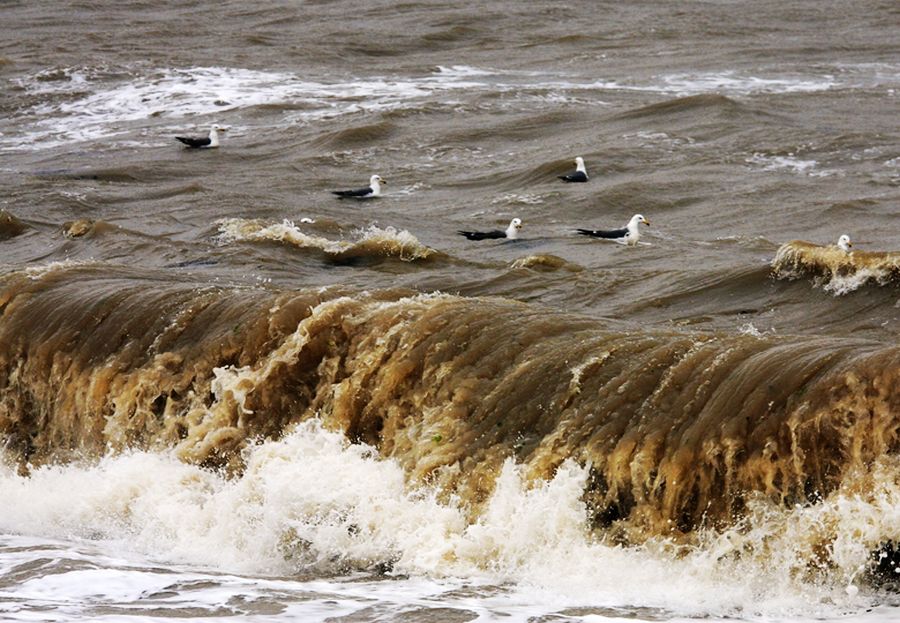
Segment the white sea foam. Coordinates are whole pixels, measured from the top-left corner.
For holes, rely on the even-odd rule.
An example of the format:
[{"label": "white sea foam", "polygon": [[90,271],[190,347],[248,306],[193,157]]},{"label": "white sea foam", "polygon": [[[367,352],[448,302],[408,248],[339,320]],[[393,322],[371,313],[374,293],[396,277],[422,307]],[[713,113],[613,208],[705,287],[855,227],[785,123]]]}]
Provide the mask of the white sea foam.
[{"label": "white sea foam", "polygon": [[78,260],[67,259],[63,260],[53,261],[44,264],[30,265],[24,269],[24,273],[29,279],[38,280],[51,273],[68,269],[73,267],[93,264],[94,260]]},{"label": "white sea foam", "polygon": [[[33,95],[56,96],[23,112],[17,122],[26,129],[25,136],[9,136],[0,142],[0,149],[19,148],[23,142],[39,148],[118,135],[128,130],[130,123],[158,118],[174,120],[201,116],[218,117],[231,110],[266,105],[283,105],[290,109],[286,114],[288,122],[307,122],[337,115],[390,109],[427,98],[438,91],[477,88],[480,84],[466,78],[481,75],[476,72],[458,72],[419,78],[402,78],[370,77],[330,83],[306,79],[291,73],[217,67],[199,67],[186,69],[167,69],[143,75],[114,80],[94,80],[91,72],[84,70],[61,71],[59,79],[49,81],[40,73],[19,80],[19,85]],[[57,100],[67,94],[74,94],[71,99]]]},{"label": "white sea foam", "polygon": [[826,91],[835,88],[839,83],[833,75],[821,75],[817,76],[799,75],[791,77],[756,75],[727,70],[719,72],[673,74],[662,77],[663,83],[672,91],[687,94],[695,94],[716,92],[734,94],[775,93],[804,93]]},{"label": "white sea foam", "polygon": [[544,203],[543,197],[537,194],[531,193],[506,193],[490,201],[492,205],[502,204],[537,205]]},{"label": "white sea foam", "polygon": [[240,241],[276,241],[285,242],[301,248],[318,248],[330,255],[353,254],[400,258],[404,261],[414,261],[428,258],[434,254],[434,250],[424,245],[408,230],[399,230],[390,226],[383,228],[373,225],[355,232],[359,237],[356,241],[340,240],[332,240],[304,232],[292,222],[288,220],[278,223],[269,224],[253,219],[230,218],[219,220],[219,241],[226,243]]},{"label": "white sea foam", "polygon": [[[465,583],[508,587],[496,608],[527,607],[530,612],[568,607],[660,609],[667,616],[839,618],[848,612],[861,612],[874,601],[869,590],[851,591],[872,546],[890,530],[900,531],[900,491],[890,475],[896,466],[886,466],[875,480],[884,484],[867,496],[837,493],[814,507],[784,511],[754,502],[748,522],[731,530],[707,535],[697,548],[685,548],[661,539],[633,549],[593,541],[582,496],[588,471],[570,462],[563,463],[552,480],[528,484],[521,468],[508,461],[499,472],[496,487],[482,515],[472,523],[458,501],[439,502],[438,492],[428,487],[410,487],[398,462],[380,459],[372,447],[350,444],[343,436],[309,421],[279,441],[266,441],[246,451],[247,471],[233,480],[182,462],[167,453],[136,452],[107,457],[92,465],[49,466],[23,477],[6,468],[0,469],[0,532],[49,538],[90,540],[129,557],[140,555],[162,564],[200,566],[231,574],[289,574],[305,571],[324,573],[368,568],[379,562],[392,564],[395,573],[409,578],[388,583],[394,601],[414,603],[425,592]],[[25,597],[40,599],[54,592],[74,599],[103,591],[104,574],[83,573],[33,581],[25,590]],[[831,579],[809,579],[807,569],[817,550],[808,535],[834,533]],[[126,573],[109,588],[109,598],[131,599],[134,584],[158,590],[156,579]],[[441,604],[491,611],[491,600],[446,594]],[[345,591],[322,580],[318,590]],[[378,593],[378,585],[348,590]]]},{"label": "white sea foam", "polygon": [[500,72],[494,69],[481,68],[463,65],[443,66],[438,65],[435,72],[441,76],[454,77],[482,77],[498,75]]},{"label": "white sea foam", "polygon": [[774,327],[760,331],[752,322],[748,322],[737,328],[739,333],[753,337],[761,338],[770,335],[776,334]]},{"label": "white sea foam", "polygon": [[261,106],[283,106],[283,123],[304,123],[347,114],[382,111],[418,105],[423,101],[434,101],[436,93],[480,91],[515,92],[516,98],[499,101],[496,106],[522,105],[530,101],[537,107],[549,101],[582,106],[602,104],[595,95],[581,100],[574,95],[594,91],[642,91],[685,95],[713,92],[734,94],[811,92],[851,86],[869,75],[864,85],[876,79],[868,74],[886,74],[881,66],[817,75],[781,75],[775,70],[760,69],[756,74],[730,70],[693,74],[669,74],[641,84],[613,78],[601,78],[523,71],[505,71],[461,65],[437,67],[433,73],[419,76],[373,76],[348,78],[329,81],[291,73],[223,67],[168,68],[155,70],[78,67],[48,70],[15,79],[15,84],[32,96],[41,96],[44,101],[19,112],[0,125],[0,150],[41,149],[70,143],[113,138],[134,143],[133,133],[152,126],[148,141],[161,145],[171,134],[220,120],[231,111]]},{"label": "white sea foam", "polygon": [[777,171],[782,170],[801,175],[805,175],[811,177],[828,177],[836,174],[836,171],[819,169],[819,164],[816,160],[799,158],[794,155],[787,155],[785,156],[756,153],[744,160],[750,165],[763,171]]},{"label": "white sea foam", "polygon": [[685,137],[673,136],[663,132],[659,132],[639,131],[639,132],[621,135],[623,139],[636,139],[642,144],[646,144],[655,146],[660,144],[673,147],[690,146],[696,145],[696,140],[690,137]]},{"label": "white sea foam", "polygon": [[226,218],[217,222],[219,229],[219,240],[224,243],[247,240],[252,241],[263,241],[268,240],[286,242],[302,248],[318,248],[328,253],[336,254],[346,250],[352,246],[352,242],[341,240],[332,240],[304,232],[293,221],[285,220],[280,223],[267,224],[263,222],[251,219],[233,218]]},{"label": "white sea foam", "polygon": [[890,273],[879,267],[863,267],[849,274],[834,274],[824,277],[820,277],[814,281],[816,285],[821,287],[824,291],[829,292],[837,296],[842,296],[848,294],[857,290],[868,283],[884,284],[890,281]]}]

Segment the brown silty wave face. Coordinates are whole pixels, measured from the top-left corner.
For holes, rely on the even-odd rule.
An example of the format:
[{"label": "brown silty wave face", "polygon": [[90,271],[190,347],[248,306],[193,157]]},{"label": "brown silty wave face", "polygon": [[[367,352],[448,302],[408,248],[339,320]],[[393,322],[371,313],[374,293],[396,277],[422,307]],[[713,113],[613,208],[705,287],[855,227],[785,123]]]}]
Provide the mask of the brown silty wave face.
[{"label": "brown silty wave face", "polygon": [[845,252],[836,246],[822,246],[797,240],[781,246],[771,264],[775,277],[786,279],[795,279],[803,277],[813,278],[816,284],[837,294],[844,294],[867,284],[883,285],[900,282],[900,252],[877,252],[857,250]]},{"label": "brown silty wave face", "polygon": [[6,275],[0,296],[0,432],[21,468],[131,448],[174,448],[184,460],[240,473],[243,448],[261,439],[281,437],[296,423],[313,417],[401,463],[411,482],[431,482],[462,497],[475,516],[491,491],[503,460],[512,457],[534,478],[547,478],[568,457],[592,468],[585,494],[595,526],[631,540],[731,523],[741,516],[747,498],[761,495],[783,505],[816,501],[876,461],[900,450],[897,388],[900,353],[895,346],[845,338],[697,334],[613,329],[596,320],[566,315],[515,302],[384,290],[366,294],[343,290],[287,291],[215,286],[89,265]]},{"label": "brown silty wave face", "polygon": [[4,240],[10,238],[20,235],[28,229],[28,226],[16,217],[4,210],[0,210],[0,240]]},{"label": "brown silty wave face", "polygon": [[219,221],[220,240],[224,242],[248,241],[253,242],[283,242],[304,249],[320,251],[331,261],[344,262],[362,259],[394,258],[409,262],[420,261],[440,256],[440,253],[424,245],[406,230],[399,231],[391,227],[383,229],[373,225],[361,233],[357,241],[333,240],[314,234],[304,232],[292,222],[274,223],[266,223],[250,219],[232,218]]}]

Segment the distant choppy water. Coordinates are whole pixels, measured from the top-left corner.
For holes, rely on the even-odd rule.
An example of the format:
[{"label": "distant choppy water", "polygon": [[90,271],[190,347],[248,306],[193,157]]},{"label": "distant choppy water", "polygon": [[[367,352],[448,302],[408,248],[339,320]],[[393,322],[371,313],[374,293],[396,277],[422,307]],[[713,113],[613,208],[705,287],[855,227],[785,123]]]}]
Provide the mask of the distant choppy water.
[{"label": "distant choppy water", "polygon": [[[876,573],[878,548],[900,540],[900,357],[898,323],[900,164],[900,9],[895,2],[483,3],[133,2],[4,3],[0,10],[0,346],[0,616],[6,620],[296,619],[361,621],[586,620],[646,619],[891,620],[897,616],[896,578]],[[638,212],[651,221],[636,248],[575,235],[575,228],[619,228]],[[328,191],[362,186],[376,172],[388,181],[384,198],[368,202],[339,201]],[[518,242],[465,240],[456,230],[504,228],[514,216],[525,222]],[[172,137],[205,134],[212,123],[228,127],[220,150],[186,151]],[[585,185],[558,181],[582,155],[591,178]],[[832,246],[843,232],[855,242],[852,256]]]}]

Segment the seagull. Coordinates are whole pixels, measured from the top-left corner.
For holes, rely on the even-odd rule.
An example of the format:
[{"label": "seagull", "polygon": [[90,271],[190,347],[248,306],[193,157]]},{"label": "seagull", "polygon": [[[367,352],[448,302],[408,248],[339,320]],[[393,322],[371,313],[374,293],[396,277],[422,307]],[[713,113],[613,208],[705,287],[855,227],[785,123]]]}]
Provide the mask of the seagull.
[{"label": "seagull", "polygon": [[845,234],[840,236],[838,240],[837,245],[842,251],[849,254],[851,251],[852,244],[848,235]]},{"label": "seagull", "polygon": [[375,174],[370,177],[370,184],[368,187],[351,190],[331,191],[340,198],[367,199],[381,196],[381,184],[387,185],[386,181],[378,175]]},{"label": "seagull", "polygon": [[583,158],[581,157],[575,157],[576,170],[574,173],[566,175],[559,176],[557,177],[565,182],[587,182],[589,178],[587,174]]},{"label": "seagull", "polygon": [[650,225],[649,221],[639,214],[635,214],[630,220],[627,225],[623,228],[612,230],[597,230],[579,229],[576,231],[580,234],[593,237],[620,240],[631,246],[636,245],[640,237],[639,226],[640,223]]},{"label": "seagull", "polygon": [[219,142],[218,131],[225,132],[227,128],[223,128],[217,125],[213,125],[210,130],[208,138],[194,138],[177,136],[174,138],[190,148],[215,148],[219,147]]},{"label": "seagull", "polygon": [[501,239],[505,238],[511,240],[517,239],[518,232],[522,227],[522,222],[520,218],[513,218],[506,230],[494,230],[485,232],[469,231],[458,231],[458,233],[470,240]]}]

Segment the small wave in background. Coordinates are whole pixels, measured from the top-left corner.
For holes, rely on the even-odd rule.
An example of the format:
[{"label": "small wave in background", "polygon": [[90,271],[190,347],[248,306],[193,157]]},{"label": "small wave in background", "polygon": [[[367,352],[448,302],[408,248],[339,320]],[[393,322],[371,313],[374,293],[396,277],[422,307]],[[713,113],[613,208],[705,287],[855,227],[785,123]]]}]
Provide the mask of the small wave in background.
[{"label": "small wave in background", "polygon": [[883,286],[896,283],[900,270],[900,252],[878,252],[855,250],[847,253],[835,246],[822,246],[800,241],[793,241],[782,246],[778,251],[772,263],[773,272],[778,279],[791,279],[810,278],[817,286],[836,295],[843,295],[854,291],[866,285]]},{"label": "small wave in background", "polygon": [[286,242],[302,249],[317,249],[323,252],[329,257],[339,260],[369,257],[392,257],[409,262],[428,259],[438,253],[423,245],[408,230],[398,231],[391,227],[383,229],[373,225],[361,232],[357,241],[333,240],[304,233],[298,226],[288,221],[270,225],[243,219],[226,219],[219,223],[220,238],[221,242],[250,241],[273,241]]}]

